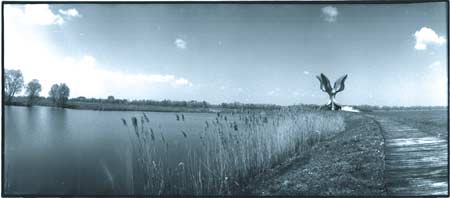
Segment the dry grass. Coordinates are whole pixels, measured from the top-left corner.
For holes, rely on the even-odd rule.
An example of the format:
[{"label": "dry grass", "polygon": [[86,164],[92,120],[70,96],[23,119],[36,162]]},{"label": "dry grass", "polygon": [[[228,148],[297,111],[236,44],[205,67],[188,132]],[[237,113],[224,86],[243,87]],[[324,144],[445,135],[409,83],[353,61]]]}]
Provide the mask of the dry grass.
[{"label": "dry grass", "polygon": [[[130,124],[123,118],[122,123],[129,128],[130,139],[133,143],[133,154],[139,168],[139,174],[144,177],[144,193],[155,195],[167,194],[212,195],[229,195],[235,189],[239,189],[248,178],[257,174],[290,157],[296,153],[309,149],[311,145],[331,133],[336,133],[345,129],[343,118],[334,112],[307,112],[287,108],[266,113],[256,112],[245,112],[224,114],[218,113],[213,120],[206,120],[201,132],[193,133],[189,128],[181,129],[179,134],[183,141],[177,145],[171,145],[167,143],[162,130],[157,130],[148,123],[149,117],[144,114],[138,117],[132,117]],[[180,148],[177,152],[182,152],[186,159],[175,166],[169,165],[170,158],[169,151],[173,146]],[[184,119],[184,115],[176,115],[177,120]]]},{"label": "dry grass", "polygon": [[386,196],[384,177],[384,141],[381,129],[375,121],[361,114],[341,112],[340,114],[346,118],[346,127],[345,131],[327,137],[319,143],[314,145],[309,152],[304,152],[259,175],[252,179],[241,194],[257,196],[337,196]]}]

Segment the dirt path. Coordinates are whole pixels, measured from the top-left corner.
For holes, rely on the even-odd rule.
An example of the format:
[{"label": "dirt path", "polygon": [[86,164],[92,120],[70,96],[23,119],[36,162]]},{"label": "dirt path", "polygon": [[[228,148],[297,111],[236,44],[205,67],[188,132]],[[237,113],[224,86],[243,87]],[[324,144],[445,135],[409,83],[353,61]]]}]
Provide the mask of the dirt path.
[{"label": "dirt path", "polygon": [[448,158],[448,143],[445,139],[434,137],[424,132],[406,125],[391,120],[385,117],[377,116],[372,117],[377,120],[383,130],[385,141],[385,180],[388,195],[448,195],[448,171],[447,166]]}]

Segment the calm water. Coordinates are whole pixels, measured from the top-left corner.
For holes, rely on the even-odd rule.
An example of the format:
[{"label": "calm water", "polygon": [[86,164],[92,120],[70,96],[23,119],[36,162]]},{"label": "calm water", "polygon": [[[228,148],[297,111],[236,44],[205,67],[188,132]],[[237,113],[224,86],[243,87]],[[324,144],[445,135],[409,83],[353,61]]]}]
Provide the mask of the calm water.
[{"label": "calm water", "polygon": [[[129,123],[131,116],[141,116],[142,112],[97,111],[85,110],[75,110],[46,107],[23,107],[5,106],[5,183],[5,193],[12,194],[26,193],[37,194],[130,194],[130,173],[126,167],[131,158],[128,151],[130,146],[129,129],[123,125],[121,118],[125,118]],[[200,113],[184,113],[186,121],[176,121],[175,113],[146,112],[156,133],[164,133],[166,140],[171,146],[170,156],[175,164],[184,157],[177,150],[180,141],[185,141],[181,133],[181,129],[188,130],[191,134],[201,129],[205,121],[213,119],[216,114]],[[135,183],[135,193],[139,193],[139,180]],[[133,173],[137,179],[139,171]]]}]

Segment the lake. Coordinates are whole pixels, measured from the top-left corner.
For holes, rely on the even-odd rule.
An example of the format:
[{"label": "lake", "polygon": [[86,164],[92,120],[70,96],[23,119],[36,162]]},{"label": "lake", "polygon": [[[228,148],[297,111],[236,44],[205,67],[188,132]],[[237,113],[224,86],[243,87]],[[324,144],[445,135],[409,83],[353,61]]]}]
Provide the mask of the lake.
[{"label": "lake", "polygon": [[296,153],[303,152],[325,137],[345,129],[344,117],[339,112],[307,111],[295,108],[285,108],[277,110],[243,110],[232,113],[181,113],[77,110],[46,107],[27,107],[5,106],[5,162],[5,179],[4,184],[6,194],[75,195],[169,195],[177,194],[206,195],[228,195],[238,191],[249,178],[287,159]]},{"label": "lake", "polygon": [[[134,194],[140,194],[139,170],[135,170],[133,174],[129,168],[131,159],[130,150],[130,139],[131,127],[123,126],[122,117],[130,124],[130,117],[143,115],[143,112],[119,111],[99,111],[66,109],[38,106],[30,107],[5,106],[5,142],[4,146],[5,158],[4,164],[5,168],[5,194],[71,194],[84,195],[107,194],[131,194],[130,189],[134,187]],[[204,126],[206,120],[213,120],[216,114],[209,113],[183,113],[186,121],[176,120],[176,113],[152,112],[145,112],[149,119],[149,124],[155,131],[156,138],[160,138],[163,134],[167,143],[171,145],[169,152],[171,164],[175,165],[183,161],[184,157],[179,150],[184,148],[177,147],[185,138],[180,129],[192,136]],[[131,188],[130,179],[132,173],[135,178],[135,184]]]}]

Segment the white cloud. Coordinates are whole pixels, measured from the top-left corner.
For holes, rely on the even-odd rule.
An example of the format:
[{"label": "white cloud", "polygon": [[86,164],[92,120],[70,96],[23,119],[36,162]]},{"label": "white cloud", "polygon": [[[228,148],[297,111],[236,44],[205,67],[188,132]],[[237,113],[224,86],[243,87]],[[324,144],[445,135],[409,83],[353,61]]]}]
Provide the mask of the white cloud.
[{"label": "white cloud", "polygon": [[[61,25],[64,23],[64,19],[59,15],[53,13],[47,4],[29,4],[25,5],[23,10],[21,10],[23,14],[22,15],[26,21],[27,22],[32,24],[41,25]],[[17,10],[16,12],[20,12],[21,11]],[[17,8],[15,9],[20,9],[21,8]]]},{"label": "white cloud", "polygon": [[325,21],[329,22],[333,22],[337,20],[336,19],[339,13],[336,7],[330,6],[326,6],[321,9],[324,16]]},{"label": "white cloud", "polygon": [[180,79],[175,80],[174,84],[176,85],[174,86],[186,86],[184,85],[192,86],[193,84],[191,82],[184,78],[178,78]]},{"label": "white cloud", "polygon": [[69,17],[79,17],[81,16],[76,9],[73,8],[65,10],[58,10],[62,15],[53,12],[50,8],[48,4],[28,4],[24,6],[14,5],[5,5],[5,20],[10,21],[14,21],[14,24],[18,22],[31,25],[40,25],[44,26],[49,25],[61,25],[65,23],[64,16]]},{"label": "white cloud", "polygon": [[191,82],[185,78],[167,74],[128,73],[121,71],[113,71],[104,69],[98,66],[95,58],[88,55],[78,59],[71,57],[66,57],[61,60],[56,57],[47,57],[43,60],[32,59],[28,61],[22,61],[16,69],[21,69],[27,82],[31,79],[39,79],[43,86],[43,91],[41,95],[46,96],[52,84],[64,82],[71,88],[71,97],[83,96],[92,97],[105,97],[108,95],[114,95],[119,96],[124,95],[131,96],[131,98],[137,98],[145,95],[140,92],[150,92],[158,88],[166,89],[175,89],[187,86],[192,86]]},{"label": "white cloud", "polygon": [[34,24],[43,25],[49,25],[56,24],[60,25],[64,23],[64,22],[63,18],[59,15],[55,14],[52,12],[47,4],[27,4],[24,9],[24,13],[28,20]]},{"label": "white cloud", "polygon": [[187,45],[186,41],[182,40],[184,39],[178,38],[177,38],[174,43],[175,44],[177,48],[184,49],[188,46]]},{"label": "white cloud", "polygon": [[20,18],[24,16],[25,14],[23,10],[24,9],[19,8],[16,6],[9,5],[5,5],[4,7],[4,11],[5,19],[9,19]]},{"label": "white cloud", "polygon": [[276,89],[268,91],[267,94],[267,95],[272,96],[278,96],[281,90],[280,88],[276,88]]},{"label": "white cloud", "polygon": [[441,67],[441,62],[440,61],[436,61],[434,62],[428,66],[430,69],[439,69],[440,65]]},{"label": "white cloud", "polygon": [[423,27],[418,31],[416,31],[414,35],[416,40],[415,49],[420,50],[426,50],[428,45],[441,45],[445,43],[447,41],[446,40],[443,36],[439,36],[435,31],[427,27]]},{"label": "white cloud", "polygon": [[309,75],[310,74],[309,71],[305,71],[303,72],[305,75]]},{"label": "white cloud", "polygon": [[63,15],[70,17],[81,17],[81,16],[76,9],[72,8],[65,10],[59,9],[59,13],[61,13]]}]

